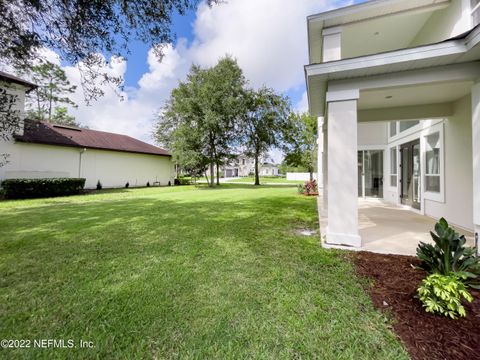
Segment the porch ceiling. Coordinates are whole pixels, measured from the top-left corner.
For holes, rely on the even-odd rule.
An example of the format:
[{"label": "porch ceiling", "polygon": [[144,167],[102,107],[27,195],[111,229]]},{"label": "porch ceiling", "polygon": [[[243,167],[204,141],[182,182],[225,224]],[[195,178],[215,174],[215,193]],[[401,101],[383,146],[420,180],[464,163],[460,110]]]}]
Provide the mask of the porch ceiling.
[{"label": "porch ceiling", "polygon": [[375,109],[432,104],[449,103],[458,100],[471,93],[471,87],[473,83],[470,81],[453,82],[428,84],[409,86],[404,86],[367,90],[361,91],[358,106],[359,110]]}]

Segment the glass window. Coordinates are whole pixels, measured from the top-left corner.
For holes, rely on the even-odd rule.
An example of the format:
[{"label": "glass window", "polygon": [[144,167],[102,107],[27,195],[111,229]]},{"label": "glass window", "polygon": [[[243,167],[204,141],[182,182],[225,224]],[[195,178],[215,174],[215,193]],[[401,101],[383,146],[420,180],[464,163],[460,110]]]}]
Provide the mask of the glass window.
[{"label": "glass window", "polygon": [[440,193],[440,168],[441,164],[440,159],[440,133],[435,133],[426,137],[425,167],[425,187],[426,191],[431,192],[435,192]]},{"label": "glass window", "polygon": [[397,187],[397,151],[396,147],[394,147],[390,149],[390,186],[395,187]]},{"label": "glass window", "polygon": [[389,136],[392,137],[396,135],[397,133],[397,122],[395,121],[390,121],[389,124]]},{"label": "glass window", "polygon": [[400,124],[400,132],[402,132],[412,127],[417,125],[420,122],[417,120],[413,120],[415,121],[401,121]]}]

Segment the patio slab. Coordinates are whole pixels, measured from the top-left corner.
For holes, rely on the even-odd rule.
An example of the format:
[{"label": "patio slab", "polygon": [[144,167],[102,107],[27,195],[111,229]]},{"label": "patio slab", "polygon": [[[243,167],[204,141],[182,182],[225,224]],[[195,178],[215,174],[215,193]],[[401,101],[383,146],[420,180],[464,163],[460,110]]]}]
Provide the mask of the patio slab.
[{"label": "patio slab", "polygon": [[[344,249],[369,251],[378,253],[408,255],[415,255],[417,246],[420,241],[429,243],[433,243],[429,232],[434,228],[436,220],[415,212],[410,209],[387,203],[379,199],[365,199],[359,199],[359,232],[362,239],[362,248],[338,247]],[[458,228],[454,228],[461,234],[465,235],[469,246],[474,246],[474,236],[472,232]],[[321,228],[325,229],[328,221],[325,217],[320,216],[320,220]],[[322,245],[326,247],[336,247],[325,243],[322,237]],[[319,210],[321,203],[321,198],[319,198]]]}]

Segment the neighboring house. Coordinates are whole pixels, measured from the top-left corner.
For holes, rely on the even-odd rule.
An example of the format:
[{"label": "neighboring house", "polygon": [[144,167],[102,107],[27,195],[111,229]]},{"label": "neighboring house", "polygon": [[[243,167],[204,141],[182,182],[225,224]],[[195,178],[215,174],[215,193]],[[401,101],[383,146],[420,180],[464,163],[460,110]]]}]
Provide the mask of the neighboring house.
[{"label": "neighboring house", "polygon": [[[255,164],[254,159],[243,154],[230,161],[225,165],[221,167],[221,172],[224,177],[246,177],[250,175],[254,174],[255,168]],[[266,156],[259,159],[259,176],[279,176],[279,171],[278,167],[270,157]]]},{"label": "neighboring house", "polygon": [[277,165],[270,159],[268,162],[268,160],[261,163],[259,170],[259,175],[262,176],[278,176],[279,174],[279,170]]},{"label": "neighboring house", "polygon": [[328,244],[361,247],[362,240],[359,234],[358,197],[376,197],[437,219],[443,216],[456,225],[477,234],[480,230],[480,43],[480,0],[377,0],[309,16],[307,20],[310,64],[305,66],[310,113],[319,117],[319,174],[323,184],[322,211],[329,225],[320,229]]},{"label": "neighboring house", "polygon": [[[173,166],[170,154],[165,150],[125,135],[111,133],[29,120],[24,120],[20,130],[8,140],[0,140],[0,154],[9,153],[8,163],[0,168],[0,181],[9,178],[41,178],[64,177],[81,177],[86,178],[86,188],[94,188],[99,180],[104,187],[123,187],[128,182],[130,186],[146,186],[147,182],[153,185],[164,185],[173,184]],[[12,76],[0,73],[0,82],[9,86],[13,83],[18,94],[19,108],[23,110],[24,93],[35,86]]]}]

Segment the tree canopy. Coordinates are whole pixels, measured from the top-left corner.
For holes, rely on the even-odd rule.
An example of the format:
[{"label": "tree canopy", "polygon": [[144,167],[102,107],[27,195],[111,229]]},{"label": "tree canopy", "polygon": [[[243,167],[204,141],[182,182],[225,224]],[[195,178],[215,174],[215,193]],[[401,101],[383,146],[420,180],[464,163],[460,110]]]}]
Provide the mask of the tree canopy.
[{"label": "tree canopy", "polygon": [[[33,59],[38,58],[38,49],[45,47],[58,53],[63,60],[71,64],[83,63],[83,83],[91,85],[95,79],[120,84],[121,80],[100,70],[103,60],[102,56],[127,56],[132,41],[137,40],[152,46],[161,58],[163,45],[170,43],[175,39],[171,29],[172,16],[177,13],[182,15],[199,4],[198,0],[55,0],[0,0],[0,61],[19,67],[31,65]],[[86,98],[91,99],[103,94],[96,86],[85,86]],[[206,0],[209,5],[219,2],[219,0]]]},{"label": "tree canopy", "polygon": [[217,184],[219,180],[219,168],[225,158],[229,156],[232,146],[237,139],[236,134],[236,122],[243,108],[243,89],[246,82],[242,72],[235,60],[229,57],[225,57],[218,62],[216,66],[208,69],[203,69],[197,66],[192,66],[185,82],[181,82],[177,88],[173,90],[166,105],[159,114],[156,136],[158,142],[172,150],[175,160],[183,166],[199,170],[208,163],[210,167],[210,185],[213,185],[214,169],[217,168]]},{"label": "tree canopy", "polygon": [[28,69],[26,73],[38,87],[28,93],[26,101],[27,116],[32,119],[39,120],[45,120],[51,123],[55,114],[57,121],[67,121],[68,114],[65,105],[77,106],[68,96],[76,90],[76,86],[71,84],[67,78],[65,73],[59,66],[49,62],[43,62]]},{"label": "tree canopy", "polygon": [[245,154],[254,158],[255,164],[255,185],[259,185],[259,166],[258,162],[261,155],[267,152],[274,146],[279,146],[283,138],[282,134],[288,125],[289,114],[290,112],[288,99],[283,96],[276,94],[274,90],[266,87],[263,87],[258,90],[249,89],[245,91],[244,96],[245,105],[244,112],[240,125],[242,136],[242,144],[245,149]]},{"label": "tree canopy", "polygon": [[289,127],[285,133],[286,138],[283,148],[285,155],[284,164],[288,166],[306,168],[310,175],[310,180],[313,180],[313,173],[316,167],[317,151],[317,119],[307,113],[301,114],[292,113],[290,117]]}]

